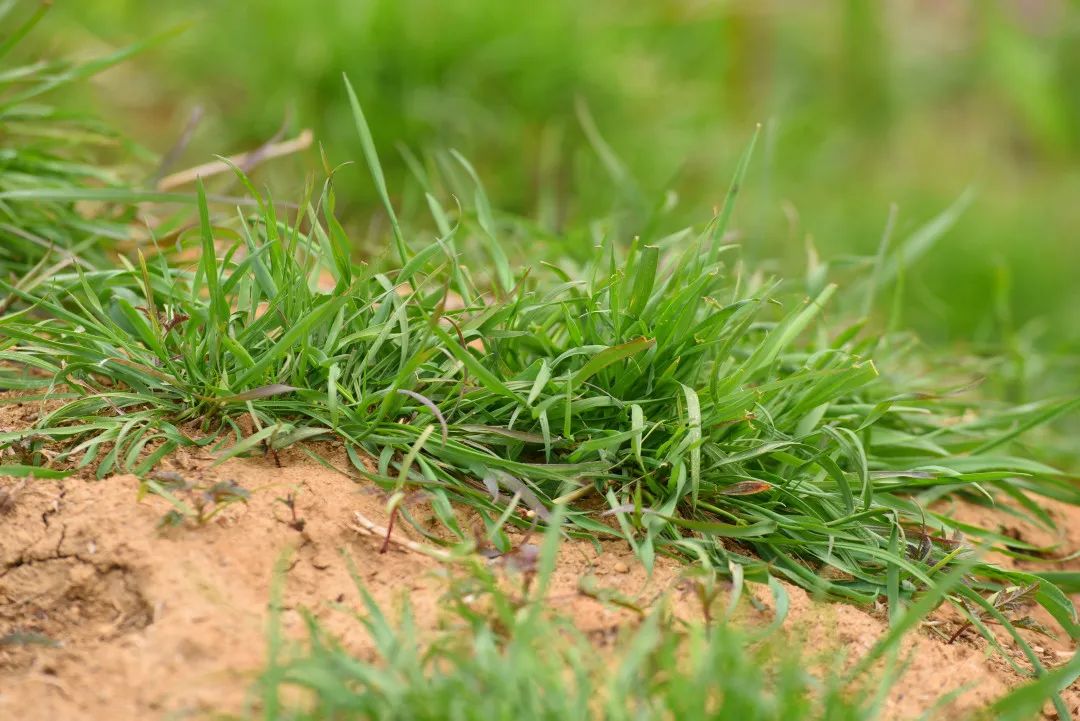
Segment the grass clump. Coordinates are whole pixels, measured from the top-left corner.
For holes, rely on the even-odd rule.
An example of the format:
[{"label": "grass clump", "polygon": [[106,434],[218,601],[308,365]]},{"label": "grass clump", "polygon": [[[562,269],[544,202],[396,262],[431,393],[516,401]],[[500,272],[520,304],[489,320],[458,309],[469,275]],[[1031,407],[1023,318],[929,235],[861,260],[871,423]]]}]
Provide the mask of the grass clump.
[{"label": "grass clump", "polygon": [[[529,226],[493,213],[478,185],[473,206],[449,211],[432,193],[427,198],[437,236],[425,242],[395,217],[363,115],[355,105],[364,151],[395,228],[394,252],[369,264],[355,264],[349,239],[335,217],[332,182],[288,222],[250,187],[258,212],[240,208],[232,220],[214,220],[200,188],[198,227],[174,236],[171,246],[107,268],[69,268],[30,291],[2,282],[23,308],[0,319],[0,357],[4,386],[68,392],[70,400],[28,430],[0,433],[0,443],[30,464],[146,474],[178,446],[210,447],[221,460],[324,436],[343,440],[354,468],[340,469],[397,491],[423,486],[444,511],[452,500],[478,510],[496,546],[506,547],[502,523],[527,523],[511,510],[518,503],[542,519],[563,505],[567,532],[623,538],[650,567],[657,552],[693,560],[763,582],[777,575],[811,590],[866,604],[885,597],[895,613],[936,584],[966,550],[963,533],[1035,558],[1037,549],[982,529],[962,527],[932,509],[934,501],[949,494],[1012,498],[1036,523],[1053,524],[1025,494],[1034,492],[1076,503],[1080,492],[1059,470],[1007,451],[1019,434],[1077,405],[1073,398],[1001,410],[968,397],[917,390],[922,385],[887,372],[899,349],[861,325],[819,322],[836,289],[818,276],[796,287],[746,270],[723,240],[728,209],[703,228],[623,243],[594,229],[582,262],[541,262],[522,271],[512,266],[499,245]],[[1031,663],[1017,670],[1041,675],[1043,666],[1008,618],[985,598],[1012,586],[1026,587],[1072,638],[1078,635],[1075,608],[1049,578],[976,564],[949,600],[997,646],[983,613],[1004,625]],[[443,513],[449,533],[466,540],[450,512]],[[902,262],[902,254],[878,259],[886,267]],[[367,471],[361,456],[376,458],[376,472]]]}]

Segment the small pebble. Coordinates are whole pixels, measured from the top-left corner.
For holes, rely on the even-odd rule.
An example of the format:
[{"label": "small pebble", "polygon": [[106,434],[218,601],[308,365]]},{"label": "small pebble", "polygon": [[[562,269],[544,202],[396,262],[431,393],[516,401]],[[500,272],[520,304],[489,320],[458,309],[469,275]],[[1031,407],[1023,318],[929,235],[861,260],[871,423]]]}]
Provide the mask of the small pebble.
[{"label": "small pebble", "polygon": [[623,561],[619,561],[614,564],[613,569],[616,573],[624,574],[629,573],[630,569],[629,565]]}]

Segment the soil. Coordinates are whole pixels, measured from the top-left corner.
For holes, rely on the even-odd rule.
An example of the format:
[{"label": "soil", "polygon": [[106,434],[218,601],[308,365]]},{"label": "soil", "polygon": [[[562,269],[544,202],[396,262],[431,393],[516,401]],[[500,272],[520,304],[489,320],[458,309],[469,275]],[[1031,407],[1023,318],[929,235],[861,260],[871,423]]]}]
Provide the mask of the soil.
[{"label": "soil", "polygon": [[[242,713],[252,700],[252,685],[265,661],[267,616],[275,567],[284,567],[284,627],[295,638],[303,637],[302,608],[307,609],[351,648],[364,649],[366,640],[358,624],[337,609],[360,606],[360,599],[342,552],[351,557],[368,592],[392,608],[408,598],[421,629],[435,626],[445,585],[445,567],[436,560],[395,543],[381,554],[382,540],[355,530],[356,510],[377,525],[386,525],[385,499],[376,490],[318,464],[299,448],[273,457],[234,459],[212,469],[210,458],[179,451],[159,467],[202,487],[230,481],[251,493],[246,503],[234,503],[206,524],[160,525],[172,506],[157,495],[138,499],[139,479],[121,474],[98,481],[80,475],[58,480],[0,478],[0,719],[56,721],[199,718],[213,712]],[[964,634],[951,645],[944,640],[958,625],[944,612],[906,639],[909,669],[886,701],[887,719],[918,718],[945,693],[964,688],[944,712],[955,717],[980,708],[1022,680],[974,634]],[[661,558],[650,578],[623,543],[568,542],[563,546],[549,599],[596,639],[609,638],[635,622],[635,615],[579,592],[583,576],[646,606],[667,592],[679,614],[700,615],[675,563]],[[790,585],[791,608],[785,631],[819,666],[854,663],[888,629],[883,611],[815,600]],[[999,511],[961,506],[954,512],[985,523],[1006,523],[1029,542],[1060,541],[1059,557],[1080,549],[1080,508],[1049,503],[1063,534],[1057,540]],[[1075,644],[1031,636],[1047,664],[1058,665],[1075,651]],[[31,406],[0,405],[0,429],[25,427],[35,413]],[[760,609],[744,612],[747,624],[771,621],[769,593],[758,591]],[[314,449],[340,467],[346,464],[341,448],[327,442]],[[1080,718],[1080,690],[1065,691],[1069,709]],[[423,540],[401,522],[394,531],[397,540]],[[294,496],[297,524],[283,499]],[[1078,569],[1077,560],[1055,564]]]}]

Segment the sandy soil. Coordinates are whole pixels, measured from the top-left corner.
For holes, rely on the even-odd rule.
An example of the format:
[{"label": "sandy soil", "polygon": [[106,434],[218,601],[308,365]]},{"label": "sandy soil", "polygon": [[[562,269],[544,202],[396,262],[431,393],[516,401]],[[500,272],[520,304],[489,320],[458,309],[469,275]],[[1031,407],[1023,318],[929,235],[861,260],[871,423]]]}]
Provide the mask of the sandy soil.
[{"label": "sandy soil", "polygon": [[[319,465],[296,449],[281,455],[282,468],[269,458],[237,459],[211,469],[210,459],[180,452],[161,466],[203,486],[231,480],[251,493],[248,504],[235,504],[206,525],[159,529],[169,503],[154,495],[137,502],[138,479],[123,474],[98,481],[76,476],[60,481],[0,478],[0,639],[0,715],[0,719],[64,721],[197,718],[210,711],[242,712],[264,659],[267,608],[275,563],[286,563],[284,621],[288,632],[303,636],[298,607],[308,608],[348,644],[361,650],[366,642],[357,624],[332,606],[360,604],[341,552],[353,557],[365,585],[378,601],[393,605],[408,597],[421,627],[435,624],[445,571],[437,561],[397,546],[380,555],[380,542],[353,529],[353,512],[359,511],[379,525],[386,524],[385,501],[376,491]],[[635,621],[632,613],[605,605],[577,591],[584,575],[646,605],[667,591],[679,613],[697,613],[674,562],[660,560],[650,579],[622,544],[606,543],[599,554],[591,543],[569,542],[562,549],[550,600],[598,638],[609,637]],[[968,686],[947,711],[953,716],[974,710],[1021,680],[972,633],[948,645],[929,627],[907,639],[911,668],[886,702],[889,719],[917,718],[945,692]],[[854,662],[887,629],[882,611],[816,601],[798,588],[787,587],[793,602],[786,631],[823,665]],[[1028,541],[1045,542],[1045,532],[984,509],[960,508],[956,512],[989,524],[1006,523]],[[1080,549],[1080,508],[1050,505],[1062,527],[1062,550]],[[1075,648],[1073,643],[1032,638],[1048,664],[1060,664]],[[0,428],[24,427],[34,412],[29,406],[0,406]],[[340,448],[321,443],[320,453],[344,464]],[[1069,709],[1080,718],[1080,691],[1067,691]],[[281,499],[294,494],[300,530]],[[947,632],[956,628],[955,621],[944,613],[933,621]],[[768,611],[746,611],[747,623],[770,620]],[[766,607],[768,593],[757,592]]]}]

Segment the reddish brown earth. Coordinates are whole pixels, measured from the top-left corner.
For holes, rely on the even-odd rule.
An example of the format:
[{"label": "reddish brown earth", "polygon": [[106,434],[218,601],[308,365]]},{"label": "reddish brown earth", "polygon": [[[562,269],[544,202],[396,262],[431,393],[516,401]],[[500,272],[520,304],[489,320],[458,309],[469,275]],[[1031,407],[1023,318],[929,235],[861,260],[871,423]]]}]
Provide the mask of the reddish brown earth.
[{"label": "reddish brown earth", "polygon": [[[211,459],[180,451],[161,466],[196,482],[234,481],[252,494],[247,504],[236,503],[206,525],[159,529],[169,503],[153,495],[137,501],[138,479],[123,474],[100,481],[74,476],[61,481],[0,478],[0,583],[0,636],[20,642],[0,645],[0,719],[59,721],[194,718],[213,711],[243,712],[264,659],[267,610],[275,564],[285,563],[285,625],[288,633],[302,637],[300,607],[308,608],[348,645],[362,650],[366,641],[358,625],[333,606],[359,606],[359,596],[341,554],[351,555],[370,594],[392,607],[407,596],[422,628],[435,625],[447,570],[439,561],[396,545],[380,555],[381,541],[354,529],[355,510],[379,525],[386,525],[385,500],[370,488],[318,464],[297,449],[282,454],[280,469],[271,458],[238,459],[211,469]],[[984,706],[1021,680],[972,633],[949,645],[941,638],[956,628],[956,621],[943,612],[927,627],[906,639],[910,667],[887,701],[888,719],[917,718],[945,692],[968,686],[946,712],[955,718]],[[578,591],[583,576],[646,605],[668,592],[679,615],[701,614],[680,583],[680,567],[663,559],[650,579],[623,544],[605,543],[599,554],[590,542],[567,542],[562,549],[549,601],[602,639],[634,623],[634,613],[608,606]],[[882,612],[813,600],[798,588],[787,587],[793,603],[785,631],[822,667],[853,663],[887,629]],[[1080,508],[1049,504],[1061,528],[1061,556],[1080,548]],[[1006,523],[1028,541],[1047,542],[1046,533],[991,511],[962,506],[955,513],[990,525]],[[1076,648],[1072,643],[1033,637],[1047,665],[1061,664]],[[0,429],[25,427],[35,413],[31,406],[0,405]],[[278,500],[294,494],[302,530],[295,529],[288,508]],[[319,453],[345,466],[340,448],[320,443]],[[1066,691],[1069,708],[1080,718],[1080,691]],[[769,613],[748,608],[746,623],[769,620]],[[419,535],[399,523],[395,537],[405,540]],[[762,605],[769,606],[768,593],[757,592]]]}]

